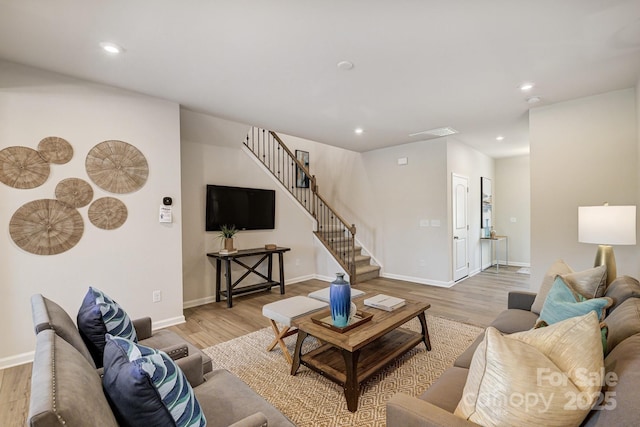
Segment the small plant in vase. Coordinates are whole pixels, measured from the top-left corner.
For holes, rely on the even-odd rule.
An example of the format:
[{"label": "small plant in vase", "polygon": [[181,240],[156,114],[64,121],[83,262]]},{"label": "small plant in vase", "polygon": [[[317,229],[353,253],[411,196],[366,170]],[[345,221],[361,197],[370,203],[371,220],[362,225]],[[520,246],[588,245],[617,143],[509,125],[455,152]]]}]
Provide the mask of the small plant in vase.
[{"label": "small plant in vase", "polygon": [[224,243],[224,250],[231,251],[235,250],[234,245],[233,237],[239,230],[236,229],[234,224],[230,226],[225,224],[226,225],[221,225],[219,237]]}]

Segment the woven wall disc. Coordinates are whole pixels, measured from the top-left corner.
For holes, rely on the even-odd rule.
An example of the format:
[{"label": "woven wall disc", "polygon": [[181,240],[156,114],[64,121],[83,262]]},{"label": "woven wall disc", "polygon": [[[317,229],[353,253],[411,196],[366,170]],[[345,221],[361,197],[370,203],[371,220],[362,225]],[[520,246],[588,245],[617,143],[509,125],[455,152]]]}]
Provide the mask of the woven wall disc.
[{"label": "woven wall disc", "polygon": [[89,219],[96,227],[107,230],[115,229],[121,226],[126,221],[128,214],[127,208],[123,202],[118,199],[111,197],[104,197],[94,201],[89,207],[88,212]]},{"label": "woven wall disc", "polygon": [[15,212],[10,221],[9,228],[11,237],[18,246],[28,252],[39,255],[52,255],[64,252],[75,246],[82,236],[84,229],[84,224],[80,213],[74,208],[57,200],[51,199],[42,199],[26,203]]},{"label": "woven wall disc", "polygon": [[69,142],[61,138],[51,136],[53,137],[47,137],[41,140],[38,145],[38,150],[43,158],[50,163],[59,164],[64,164],[70,161],[73,156],[73,149]]},{"label": "woven wall disc", "polygon": [[93,189],[89,183],[79,178],[67,178],[58,183],[55,189],[55,194],[57,199],[75,208],[83,207],[89,204],[93,198]]},{"label": "woven wall disc", "polygon": [[50,166],[48,162],[43,159],[39,152],[28,147],[16,146],[12,146],[0,150],[0,181],[11,187],[21,189],[29,189],[37,187],[41,185],[48,179],[50,171]]},{"label": "woven wall disc", "polygon": [[88,175],[95,184],[106,191],[119,194],[128,193],[138,190],[144,185],[147,179],[149,170],[146,158],[137,148],[123,141],[111,140],[99,143],[90,150],[87,156],[85,164]]}]

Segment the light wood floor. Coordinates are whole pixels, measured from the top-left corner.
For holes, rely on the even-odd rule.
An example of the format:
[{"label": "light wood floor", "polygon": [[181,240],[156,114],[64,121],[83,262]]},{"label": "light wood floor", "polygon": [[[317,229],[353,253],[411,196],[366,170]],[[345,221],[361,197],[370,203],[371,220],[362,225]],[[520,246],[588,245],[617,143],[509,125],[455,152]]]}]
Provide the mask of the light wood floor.
[{"label": "light wood floor", "polygon": [[[369,294],[386,293],[401,297],[429,301],[432,307],[426,313],[486,327],[507,305],[507,293],[512,290],[529,290],[529,275],[517,274],[518,267],[501,267],[498,274],[494,267],[460,282],[451,288],[440,288],[390,279],[377,278],[355,286]],[[266,292],[234,297],[234,307],[227,310],[225,302],[209,304],[185,310],[186,323],[171,328],[198,346],[203,348],[223,342],[268,326],[267,319],[262,316],[261,309],[264,304],[297,295],[305,295],[312,291],[326,287],[328,283],[318,280],[311,280],[286,286],[286,295],[281,296],[275,287],[271,292]],[[4,427],[25,425],[28,412],[31,371],[31,364],[0,370],[0,426]]]}]

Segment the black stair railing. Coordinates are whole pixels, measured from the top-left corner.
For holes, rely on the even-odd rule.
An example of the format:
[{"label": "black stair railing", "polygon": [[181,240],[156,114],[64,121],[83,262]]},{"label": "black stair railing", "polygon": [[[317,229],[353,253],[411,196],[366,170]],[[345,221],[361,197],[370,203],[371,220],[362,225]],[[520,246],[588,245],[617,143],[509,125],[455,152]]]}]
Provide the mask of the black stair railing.
[{"label": "black stair railing", "polygon": [[355,251],[355,239],[356,227],[342,218],[319,193],[315,176],[310,174],[308,168],[296,157],[275,132],[260,128],[252,127],[243,143],[313,217],[317,224],[315,234],[336,260],[349,274],[351,283],[356,284]]}]

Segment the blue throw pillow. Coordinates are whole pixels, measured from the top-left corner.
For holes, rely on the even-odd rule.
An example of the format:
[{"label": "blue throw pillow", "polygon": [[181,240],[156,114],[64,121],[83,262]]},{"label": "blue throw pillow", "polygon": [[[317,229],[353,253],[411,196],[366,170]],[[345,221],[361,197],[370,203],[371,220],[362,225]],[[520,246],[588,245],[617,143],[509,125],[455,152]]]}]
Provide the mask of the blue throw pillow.
[{"label": "blue throw pillow", "polygon": [[165,352],[140,345],[128,340],[107,335],[104,356],[104,367],[103,386],[120,424],[128,426],[168,426],[189,427],[206,426],[206,419],[190,385],[182,371]]},{"label": "blue throw pillow", "polygon": [[542,308],[538,322],[542,321],[550,325],[569,318],[584,315],[591,311],[595,311],[599,319],[603,321],[607,308],[613,304],[612,298],[604,297],[587,299],[570,288],[561,276],[556,276],[555,280],[549,292]]},{"label": "blue throw pillow", "polygon": [[105,343],[105,335],[108,333],[112,335],[128,339],[137,342],[137,338],[134,326],[126,312],[113,300],[96,288],[90,287],[82,303],[77,316],[77,323],[79,331],[98,368],[103,367],[103,355]]}]

